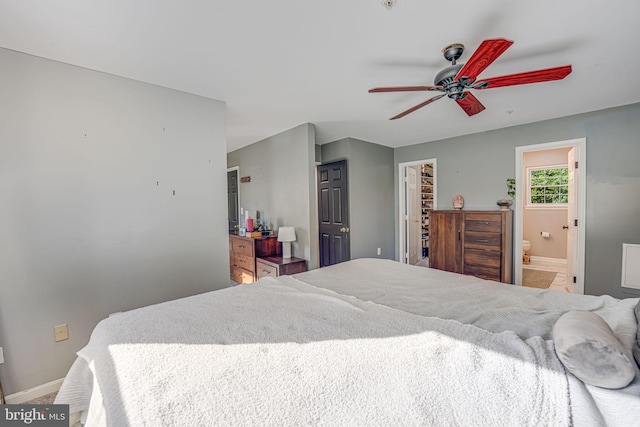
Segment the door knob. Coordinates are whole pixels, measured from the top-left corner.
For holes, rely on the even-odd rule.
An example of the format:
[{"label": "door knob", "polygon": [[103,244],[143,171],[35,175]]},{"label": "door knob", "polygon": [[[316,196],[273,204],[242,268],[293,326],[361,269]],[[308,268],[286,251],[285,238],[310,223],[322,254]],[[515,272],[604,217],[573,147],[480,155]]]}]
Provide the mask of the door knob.
[{"label": "door knob", "polygon": [[349,227],[341,227],[340,230],[340,232],[347,233],[345,232],[349,232],[350,228],[349,230]]}]

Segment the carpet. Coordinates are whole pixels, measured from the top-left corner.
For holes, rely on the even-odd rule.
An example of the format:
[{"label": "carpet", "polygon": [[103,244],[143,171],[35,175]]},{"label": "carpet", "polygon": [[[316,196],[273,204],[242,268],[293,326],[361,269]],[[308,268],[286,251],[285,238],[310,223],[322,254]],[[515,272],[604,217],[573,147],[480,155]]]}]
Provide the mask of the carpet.
[{"label": "carpet", "polygon": [[44,404],[53,404],[54,401],[57,394],[57,392],[53,392],[35,399],[29,401],[23,403],[27,404],[39,405]]},{"label": "carpet", "polygon": [[549,288],[556,276],[557,272],[546,271],[542,270],[536,270],[523,268],[522,281],[522,285],[527,287],[540,288],[544,289]]},{"label": "carpet", "polygon": [[429,267],[429,259],[430,258],[426,257],[418,261],[417,261],[415,265],[425,267]]}]

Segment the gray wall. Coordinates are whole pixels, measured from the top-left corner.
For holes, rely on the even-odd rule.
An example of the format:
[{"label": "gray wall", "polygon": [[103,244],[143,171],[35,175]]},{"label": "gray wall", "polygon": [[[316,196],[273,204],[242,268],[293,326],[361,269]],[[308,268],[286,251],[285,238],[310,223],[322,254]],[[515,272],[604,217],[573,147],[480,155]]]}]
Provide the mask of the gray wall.
[{"label": "gray wall", "polygon": [[496,200],[506,197],[505,179],[515,176],[515,147],[585,137],[587,142],[586,211],[586,260],[585,293],[594,295],[607,294],[620,298],[640,296],[640,292],[620,288],[622,243],[640,243],[640,164],[640,103],[627,106],[459,137],[399,148],[394,151],[396,169],[398,163],[427,158],[438,158],[438,201],[440,209],[449,209],[454,196],[459,193],[465,197],[465,209],[496,209]]},{"label": "gray wall", "polygon": [[311,124],[304,124],[294,128],[227,154],[228,167],[239,166],[239,177],[250,176],[251,181],[247,183],[240,183],[239,195],[241,208],[259,211],[265,214],[274,229],[282,225],[295,226],[297,241],[292,243],[292,255],[308,260],[308,267],[312,269],[318,267],[318,237],[315,183],[315,159],[316,155],[315,136],[315,127]]},{"label": "gray wall", "polygon": [[[394,218],[393,214],[396,210],[394,202],[393,149],[391,148],[351,138],[347,138],[339,141],[321,145],[321,156],[323,164],[336,160],[347,159],[348,167],[348,187],[351,242],[351,258],[376,257],[394,259],[395,255],[394,248]],[[377,256],[377,248],[381,248],[381,255]]]},{"label": "gray wall", "polygon": [[[226,160],[225,103],[14,52],[0,48],[0,195],[0,346],[4,347],[5,364],[0,365],[0,377],[5,393],[11,394],[64,377],[80,349],[85,345],[94,326],[108,314],[224,287],[229,285],[228,247],[226,206]],[[54,343],[53,326],[68,322],[70,340]]]}]

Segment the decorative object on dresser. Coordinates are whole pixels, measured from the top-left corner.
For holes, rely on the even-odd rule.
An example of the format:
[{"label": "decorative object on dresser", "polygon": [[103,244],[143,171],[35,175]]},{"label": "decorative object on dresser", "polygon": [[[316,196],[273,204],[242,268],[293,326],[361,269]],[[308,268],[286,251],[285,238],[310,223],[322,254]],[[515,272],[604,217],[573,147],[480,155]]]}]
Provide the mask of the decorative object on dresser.
[{"label": "decorative object on dresser", "polygon": [[305,259],[293,257],[287,258],[276,256],[270,256],[268,257],[261,257],[256,259],[256,271],[258,279],[269,276],[270,277],[276,277],[284,275],[290,275],[307,271]]},{"label": "decorative object on dresser", "polygon": [[464,204],[464,200],[462,196],[460,195],[456,195],[453,200],[453,205],[454,209],[459,210],[463,208]]},{"label": "decorative object on dresser", "polygon": [[512,282],[512,210],[481,211],[439,210],[430,212],[430,267],[442,270],[471,275],[481,278],[508,283]]},{"label": "decorative object on dresser", "polygon": [[509,199],[501,199],[497,201],[497,205],[501,207],[499,208],[502,210],[507,210],[511,209],[509,208],[512,204],[513,201]]},{"label": "decorative object on dresser", "polygon": [[507,189],[507,193],[510,199],[501,199],[497,201],[497,205],[499,205],[501,210],[508,210],[512,204],[515,198],[515,188],[516,182],[514,178],[508,178],[506,181]]},{"label": "decorative object on dresser", "polygon": [[291,258],[291,242],[296,241],[296,236],[294,227],[290,226],[281,226],[278,230],[278,241],[282,242],[283,252],[283,258]]},{"label": "decorative object on dresser", "polygon": [[247,283],[251,283],[257,280],[256,273],[256,257],[265,256],[274,256],[281,253],[280,246],[275,236],[251,238],[247,236],[243,237],[235,234],[229,234],[229,244],[230,272],[231,280],[242,284]]}]

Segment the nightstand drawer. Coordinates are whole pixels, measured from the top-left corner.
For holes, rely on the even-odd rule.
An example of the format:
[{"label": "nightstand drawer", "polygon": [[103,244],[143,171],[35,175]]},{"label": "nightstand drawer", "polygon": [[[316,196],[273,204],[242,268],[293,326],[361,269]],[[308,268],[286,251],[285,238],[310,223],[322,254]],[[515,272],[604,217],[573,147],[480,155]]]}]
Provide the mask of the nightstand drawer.
[{"label": "nightstand drawer", "polygon": [[258,259],[256,265],[257,274],[257,278],[259,279],[263,277],[277,277],[278,275],[278,269],[275,267],[267,264]]},{"label": "nightstand drawer", "polygon": [[[276,256],[270,256],[266,257],[261,257],[256,259],[258,277],[261,277],[260,274],[273,277],[294,274],[304,272],[306,271],[306,260],[304,259],[294,257],[290,258],[284,258]],[[275,271],[275,275],[265,273],[268,272]],[[260,270],[264,270],[262,274]]]}]

